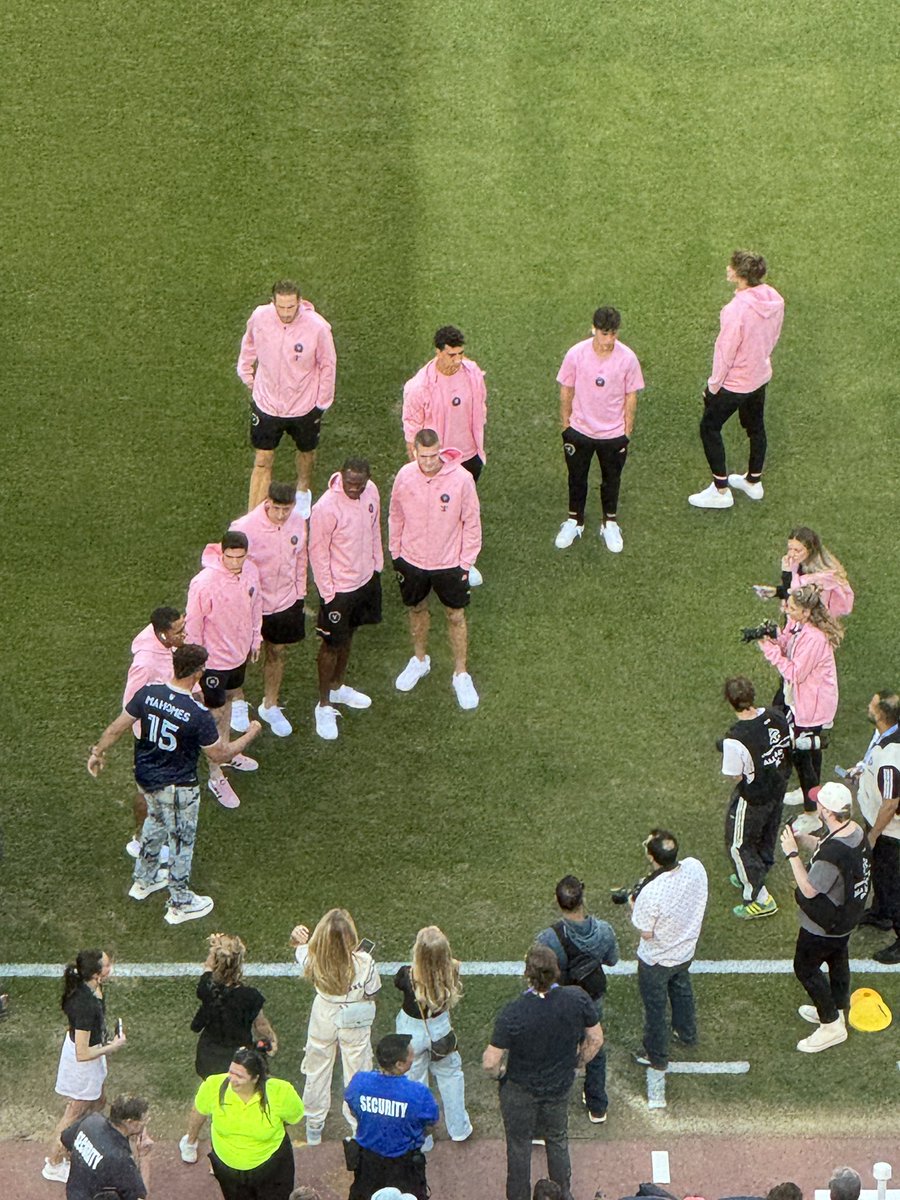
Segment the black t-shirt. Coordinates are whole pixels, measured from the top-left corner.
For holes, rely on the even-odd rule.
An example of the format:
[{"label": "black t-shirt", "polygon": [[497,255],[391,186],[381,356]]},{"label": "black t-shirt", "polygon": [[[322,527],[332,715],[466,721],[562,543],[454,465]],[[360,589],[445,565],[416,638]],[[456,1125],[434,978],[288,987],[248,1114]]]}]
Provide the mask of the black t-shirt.
[{"label": "black t-shirt", "polygon": [[[422,1019],[422,1011],[416,1002],[415,993],[411,978],[411,968],[408,964],[398,970],[394,978],[394,985],[402,994],[402,1011],[412,1017]],[[430,1019],[447,1010],[443,1009],[432,1011],[424,1006],[425,1016]]]},{"label": "black t-shirt", "polygon": [[191,1025],[192,1031],[200,1033],[196,1059],[196,1071],[204,1078],[211,1074],[227,1072],[235,1050],[251,1041],[253,1023],[263,1008],[264,996],[255,988],[241,984],[231,987],[214,984],[211,971],[203,974],[198,982],[196,993],[201,1003]]},{"label": "black t-shirt", "polygon": [[64,1005],[64,1010],[69,1022],[69,1035],[74,1042],[75,1030],[90,1030],[89,1045],[93,1046],[103,1044],[106,1036],[105,1021],[105,1002],[83,983],[69,996]]},{"label": "black t-shirt", "polygon": [[141,1174],[131,1152],[128,1140],[101,1113],[93,1113],[69,1126],[60,1136],[62,1143],[71,1154],[71,1166],[66,1191],[66,1200],[91,1200],[103,1188],[117,1188],[121,1200],[140,1200],[148,1195]]},{"label": "black t-shirt", "polygon": [[218,739],[218,732],[213,718],[207,709],[190,695],[167,684],[153,684],[141,688],[127,704],[125,710],[140,723],[140,737],[135,743],[134,770],[136,782],[144,791],[157,791],[169,786],[190,786],[197,783],[197,763],[201,748],[213,745]]},{"label": "black t-shirt", "polygon": [[750,782],[744,775],[739,784],[742,797],[750,803],[762,804],[781,798],[791,773],[791,737],[788,722],[783,714],[772,708],[765,708],[751,720],[737,720],[726,736],[743,744],[750,755],[753,763],[754,779]]},{"label": "black t-shirt", "polygon": [[494,1047],[509,1050],[506,1077],[537,1096],[559,1096],[568,1090],[574,1078],[578,1048],[586,1029],[598,1024],[596,1005],[582,988],[553,986],[543,997],[530,990],[505,1006],[496,1019],[491,1042]]}]

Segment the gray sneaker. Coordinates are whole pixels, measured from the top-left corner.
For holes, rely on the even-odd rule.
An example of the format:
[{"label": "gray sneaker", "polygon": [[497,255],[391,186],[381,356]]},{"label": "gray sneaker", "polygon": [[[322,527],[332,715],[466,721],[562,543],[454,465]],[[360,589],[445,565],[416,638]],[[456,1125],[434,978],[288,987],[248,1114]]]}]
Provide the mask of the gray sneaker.
[{"label": "gray sneaker", "polygon": [[192,893],[187,901],[176,905],[171,903],[167,906],[164,918],[166,922],[172,925],[177,925],[192,920],[201,918],[209,914],[215,905],[211,897],[198,895]]}]

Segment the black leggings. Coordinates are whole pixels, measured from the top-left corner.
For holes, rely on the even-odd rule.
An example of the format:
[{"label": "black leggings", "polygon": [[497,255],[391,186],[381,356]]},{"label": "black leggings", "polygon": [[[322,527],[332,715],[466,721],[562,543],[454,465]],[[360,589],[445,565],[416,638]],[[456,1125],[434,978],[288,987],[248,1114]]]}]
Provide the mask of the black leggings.
[{"label": "black leggings", "polygon": [[[819,784],[821,778],[822,760],[822,750],[800,750],[795,747],[792,754],[793,762],[804,797],[804,808],[808,811],[815,811],[816,807],[815,802],[810,799],[809,793],[811,789]],[[795,726],[794,731],[795,738],[804,733],[821,737],[823,726],[809,727],[803,727]]]},{"label": "black leggings", "polygon": [[616,517],[622,470],[626,461],[629,439],[625,437],[610,439],[593,439],[569,427],[562,433],[568,477],[569,501],[569,513],[579,524],[583,526],[588,489],[588,474],[595,453],[600,464],[601,478],[600,494],[604,520]]},{"label": "black leggings", "polygon": [[250,1170],[238,1170],[228,1166],[212,1150],[209,1155],[214,1174],[225,1200],[288,1200],[294,1186],[294,1163],[293,1148],[286,1132],[284,1140],[272,1156],[260,1165]]},{"label": "black leggings", "polygon": [[715,478],[724,482],[727,478],[726,454],[721,431],[725,423],[737,410],[741,425],[749,437],[749,462],[747,474],[752,482],[756,481],[762,473],[767,449],[767,440],[764,421],[764,409],[766,393],[766,384],[750,393],[743,394],[731,392],[723,388],[713,395],[706,389],[704,393],[704,411],[700,424],[700,436],[708,463]]}]

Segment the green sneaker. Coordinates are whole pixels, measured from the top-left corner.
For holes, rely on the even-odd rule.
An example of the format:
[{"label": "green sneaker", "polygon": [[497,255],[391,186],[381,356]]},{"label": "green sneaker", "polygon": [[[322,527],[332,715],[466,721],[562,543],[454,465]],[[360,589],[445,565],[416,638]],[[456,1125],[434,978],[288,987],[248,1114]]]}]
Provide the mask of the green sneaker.
[{"label": "green sneaker", "polygon": [[756,900],[746,904],[737,905],[733,907],[733,911],[734,915],[742,919],[748,920],[773,915],[778,912],[778,907],[774,898],[770,897],[766,903],[760,903]]},{"label": "green sneaker", "polygon": [[738,889],[742,889],[742,884],[735,873],[732,873],[729,877],[729,881],[732,886]]}]

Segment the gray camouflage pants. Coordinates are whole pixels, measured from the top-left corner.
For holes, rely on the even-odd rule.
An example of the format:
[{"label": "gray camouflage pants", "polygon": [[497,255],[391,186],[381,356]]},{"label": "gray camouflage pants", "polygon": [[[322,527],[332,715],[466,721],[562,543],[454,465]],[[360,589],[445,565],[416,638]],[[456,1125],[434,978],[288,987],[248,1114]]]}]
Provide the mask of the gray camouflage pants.
[{"label": "gray camouflage pants", "polygon": [[153,792],[143,792],[149,810],[141,832],[141,850],[134,869],[134,881],[148,885],[152,883],[159,869],[159,856],[163,845],[168,843],[170,850],[168,884],[171,904],[185,904],[191,898],[190,875],[199,813],[200,793],[199,786],[173,786]]}]

